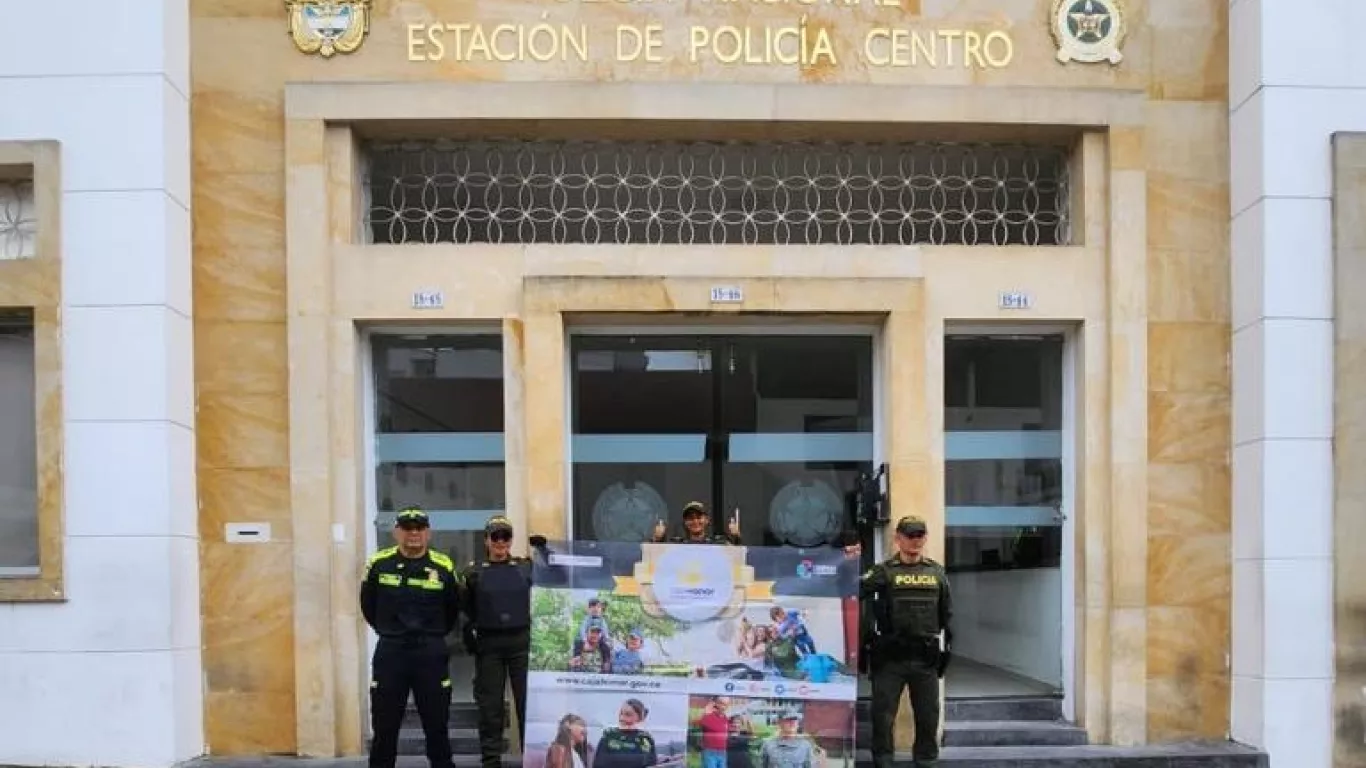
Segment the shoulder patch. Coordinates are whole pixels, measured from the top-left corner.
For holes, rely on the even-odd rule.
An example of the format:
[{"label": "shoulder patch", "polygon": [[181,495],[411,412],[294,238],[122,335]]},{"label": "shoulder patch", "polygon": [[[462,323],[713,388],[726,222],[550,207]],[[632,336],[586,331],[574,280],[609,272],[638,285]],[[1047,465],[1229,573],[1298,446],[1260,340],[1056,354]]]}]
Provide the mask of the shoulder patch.
[{"label": "shoulder patch", "polygon": [[397,552],[397,546],[391,546],[377,551],[370,556],[367,562],[367,564],[371,565],[379,561],[392,555]]},{"label": "shoulder patch", "polygon": [[370,555],[363,568],[362,579],[368,579],[370,572],[378,562],[391,556],[397,552],[398,546],[393,546],[381,549]]},{"label": "shoulder patch", "polygon": [[435,551],[429,551],[429,555],[433,563],[449,571],[454,571],[454,563],[450,557],[443,553]]}]

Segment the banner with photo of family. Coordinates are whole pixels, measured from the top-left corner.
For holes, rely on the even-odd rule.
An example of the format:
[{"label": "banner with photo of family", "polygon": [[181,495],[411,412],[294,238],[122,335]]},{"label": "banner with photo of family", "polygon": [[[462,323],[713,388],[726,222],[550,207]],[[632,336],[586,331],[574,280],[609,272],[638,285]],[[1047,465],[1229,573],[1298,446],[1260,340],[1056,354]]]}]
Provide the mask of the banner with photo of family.
[{"label": "banner with photo of family", "polygon": [[764,765],[785,768],[831,768],[854,765],[855,706],[857,697],[858,561],[833,548],[810,549],[612,542],[551,542],[546,559],[538,559],[532,598],[533,626],[530,655],[524,768],[643,768],[670,765],[691,768],[747,768]]}]

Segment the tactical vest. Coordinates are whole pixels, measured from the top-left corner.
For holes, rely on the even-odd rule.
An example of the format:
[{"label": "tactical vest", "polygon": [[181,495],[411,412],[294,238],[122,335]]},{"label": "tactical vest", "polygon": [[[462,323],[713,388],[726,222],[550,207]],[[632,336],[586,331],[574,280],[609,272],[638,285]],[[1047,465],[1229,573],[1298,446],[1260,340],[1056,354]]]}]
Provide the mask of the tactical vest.
[{"label": "tactical vest", "polygon": [[521,560],[497,563],[485,561],[479,566],[477,587],[475,596],[477,625],[479,630],[509,630],[524,629],[530,627],[530,581],[526,572],[530,565]]},{"label": "tactical vest", "polygon": [[914,564],[905,564],[896,558],[884,564],[887,580],[887,588],[890,598],[890,618],[892,634],[899,639],[916,639],[936,636],[941,630],[939,612],[941,581],[944,577],[944,571],[933,561],[923,560]]}]

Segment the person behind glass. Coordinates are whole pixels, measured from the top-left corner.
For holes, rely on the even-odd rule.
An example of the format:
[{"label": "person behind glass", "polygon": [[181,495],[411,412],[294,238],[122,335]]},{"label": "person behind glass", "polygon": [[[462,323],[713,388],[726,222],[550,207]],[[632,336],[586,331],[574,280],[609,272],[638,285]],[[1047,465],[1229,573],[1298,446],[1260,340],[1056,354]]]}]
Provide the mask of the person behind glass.
[{"label": "person behind glass", "polygon": [[[516,709],[519,741],[524,740],[527,678],[530,638],[530,594],[533,572],[532,560],[510,554],[513,527],[508,518],[500,515],[488,519],[485,528],[485,559],[470,562],[462,574],[463,594],[461,601],[467,617],[463,637],[466,648],[475,659],[474,696],[479,708],[478,728],[483,765],[487,768],[501,767],[505,711],[504,690],[510,679]],[[539,537],[533,537],[533,547],[543,545]]]},{"label": "person behind glass", "polygon": [[372,659],[371,706],[373,737],[369,758],[370,768],[393,768],[396,761],[398,733],[411,690],[426,739],[426,753],[432,768],[449,768],[452,764],[448,728],[451,694],[448,650],[444,637],[455,629],[460,608],[459,577],[449,556],[429,549],[431,531],[428,516],[420,509],[411,506],[398,512],[393,533],[397,545],[376,552],[366,564],[360,590],[361,615],[379,637]]},{"label": "person behind glass", "polygon": [[[738,545],[742,543],[739,520],[739,508],[735,509],[727,523],[727,532],[722,535],[713,535],[710,531],[710,518],[703,503],[699,501],[691,501],[683,507],[683,535],[667,538],[668,543],[714,544],[719,545]],[[664,521],[659,520],[654,531],[654,542],[666,542],[667,531]]]},{"label": "person behind glass", "polygon": [[896,555],[866,571],[860,579],[860,599],[866,603],[876,600],[873,612],[878,624],[870,643],[873,728],[871,751],[875,768],[891,768],[894,758],[893,729],[902,689],[908,688],[914,719],[913,765],[919,768],[937,765],[939,753],[940,685],[950,659],[952,605],[948,579],[944,567],[924,555],[928,527],[920,517],[909,516],[900,518],[895,529]]}]

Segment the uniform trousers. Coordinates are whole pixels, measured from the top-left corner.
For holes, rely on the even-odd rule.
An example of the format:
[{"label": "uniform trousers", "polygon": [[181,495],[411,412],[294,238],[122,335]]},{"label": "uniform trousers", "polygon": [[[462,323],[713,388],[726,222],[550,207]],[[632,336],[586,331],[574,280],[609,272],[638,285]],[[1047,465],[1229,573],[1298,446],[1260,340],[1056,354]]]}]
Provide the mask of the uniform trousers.
[{"label": "uniform trousers", "polygon": [[449,654],[443,637],[431,636],[411,639],[380,638],[373,656],[370,691],[373,737],[369,759],[369,768],[395,768],[398,737],[410,692],[414,700],[425,736],[426,753],[432,768],[449,768],[452,764],[448,729],[451,701],[451,681],[449,675]]},{"label": "uniform trousers", "polygon": [[479,708],[478,728],[483,767],[499,768],[502,763],[505,703],[504,691],[510,681],[516,712],[519,742],[524,744],[526,721],[526,699],[530,636],[529,629],[504,631],[479,630],[474,687],[474,695]]},{"label": "uniform trousers", "polygon": [[879,650],[871,660],[872,753],[874,768],[892,768],[894,761],[894,726],[903,690],[908,689],[915,728],[915,734],[912,755],[917,768],[933,766],[937,763],[939,752],[938,734],[940,715],[940,680],[937,670],[938,657],[934,650],[917,649],[913,652]]}]

